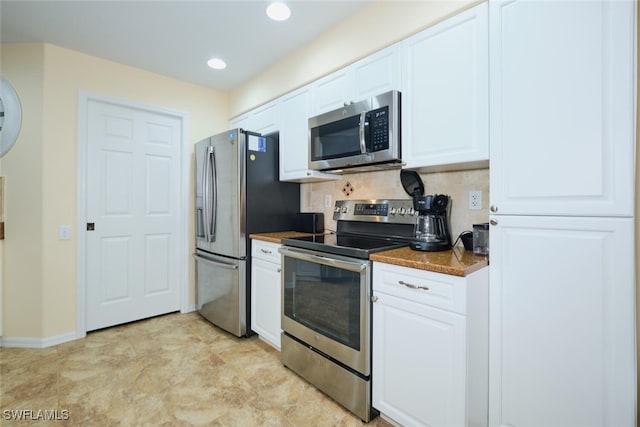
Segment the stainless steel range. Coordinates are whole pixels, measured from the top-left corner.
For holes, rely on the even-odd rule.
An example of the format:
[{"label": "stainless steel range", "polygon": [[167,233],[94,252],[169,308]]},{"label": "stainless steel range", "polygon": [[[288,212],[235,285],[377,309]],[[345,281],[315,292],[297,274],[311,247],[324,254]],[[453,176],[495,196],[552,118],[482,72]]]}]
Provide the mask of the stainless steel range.
[{"label": "stainless steel range", "polygon": [[337,221],[335,234],[297,238],[282,239],[282,330],[281,356],[284,364],[366,422],[378,415],[371,405],[371,267],[370,253],[409,245],[414,236],[418,217],[411,200],[349,200],[336,202],[333,219]]}]

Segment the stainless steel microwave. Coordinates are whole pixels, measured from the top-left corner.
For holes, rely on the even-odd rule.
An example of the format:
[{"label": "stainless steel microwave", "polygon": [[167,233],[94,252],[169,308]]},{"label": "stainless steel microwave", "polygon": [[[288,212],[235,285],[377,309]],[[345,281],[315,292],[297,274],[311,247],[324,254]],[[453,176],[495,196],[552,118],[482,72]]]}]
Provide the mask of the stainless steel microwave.
[{"label": "stainless steel microwave", "polygon": [[352,103],[338,109],[313,117],[309,119],[309,168],[313,170],[344,172],[354,169],[361,170],[367,166],[372,170],[391,166],[400,167],[401,159],[400,116],[401,100],[399,91],[391,91],[359,102]]}]

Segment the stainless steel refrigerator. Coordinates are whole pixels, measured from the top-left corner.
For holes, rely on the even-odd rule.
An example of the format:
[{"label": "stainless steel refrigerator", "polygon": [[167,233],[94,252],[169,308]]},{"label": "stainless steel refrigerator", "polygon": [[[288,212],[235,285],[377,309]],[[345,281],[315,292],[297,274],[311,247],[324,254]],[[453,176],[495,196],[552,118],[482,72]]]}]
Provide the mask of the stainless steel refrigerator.
[{"label": "stainless steel refrigerator", "polygon": [[196,246],[194,257],[196,261],[196,303],[199,313],[215,325],[239,337],[250,335],[250,287],[251,279],[249,234],[254,233],[292,230],[300,207],[300,193],[299,184],[279,181],[279,165],[278,134],[262,135],[240,129],[233,129],[198,142],[195,147],[196,174],[195,178]]}]

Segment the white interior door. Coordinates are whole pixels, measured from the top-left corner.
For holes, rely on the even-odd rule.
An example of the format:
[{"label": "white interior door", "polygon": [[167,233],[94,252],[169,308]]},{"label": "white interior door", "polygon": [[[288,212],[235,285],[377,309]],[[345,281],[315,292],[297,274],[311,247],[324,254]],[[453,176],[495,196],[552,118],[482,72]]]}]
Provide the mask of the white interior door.
[{"label": "white interior door", "polygon": [[174,116],[89,99],[87,113],[86,218],[86,331],[93,330],[178,310],[180,306],[179,284],[180,260],[180,163],[181,121]]}]

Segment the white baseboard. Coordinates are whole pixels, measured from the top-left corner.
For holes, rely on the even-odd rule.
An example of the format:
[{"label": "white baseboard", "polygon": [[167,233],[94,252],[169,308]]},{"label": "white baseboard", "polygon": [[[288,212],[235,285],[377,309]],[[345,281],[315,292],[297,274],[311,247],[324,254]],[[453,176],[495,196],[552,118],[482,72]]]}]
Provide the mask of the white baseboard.
[{"label": "white baseboard", "polygon": [[78,337],[75,331],[50,337],[40,338],[5,337],[0,337],[0,347],[35,348],[45,348],[53,346],[78,339]]},{"label": "white baseboard", "polygon": [[187,310],[181,310],[181,313],[187,313],[191,312],[196,311],[196,306],[194,303],[193,305],[189,305],[187,308]]}]

